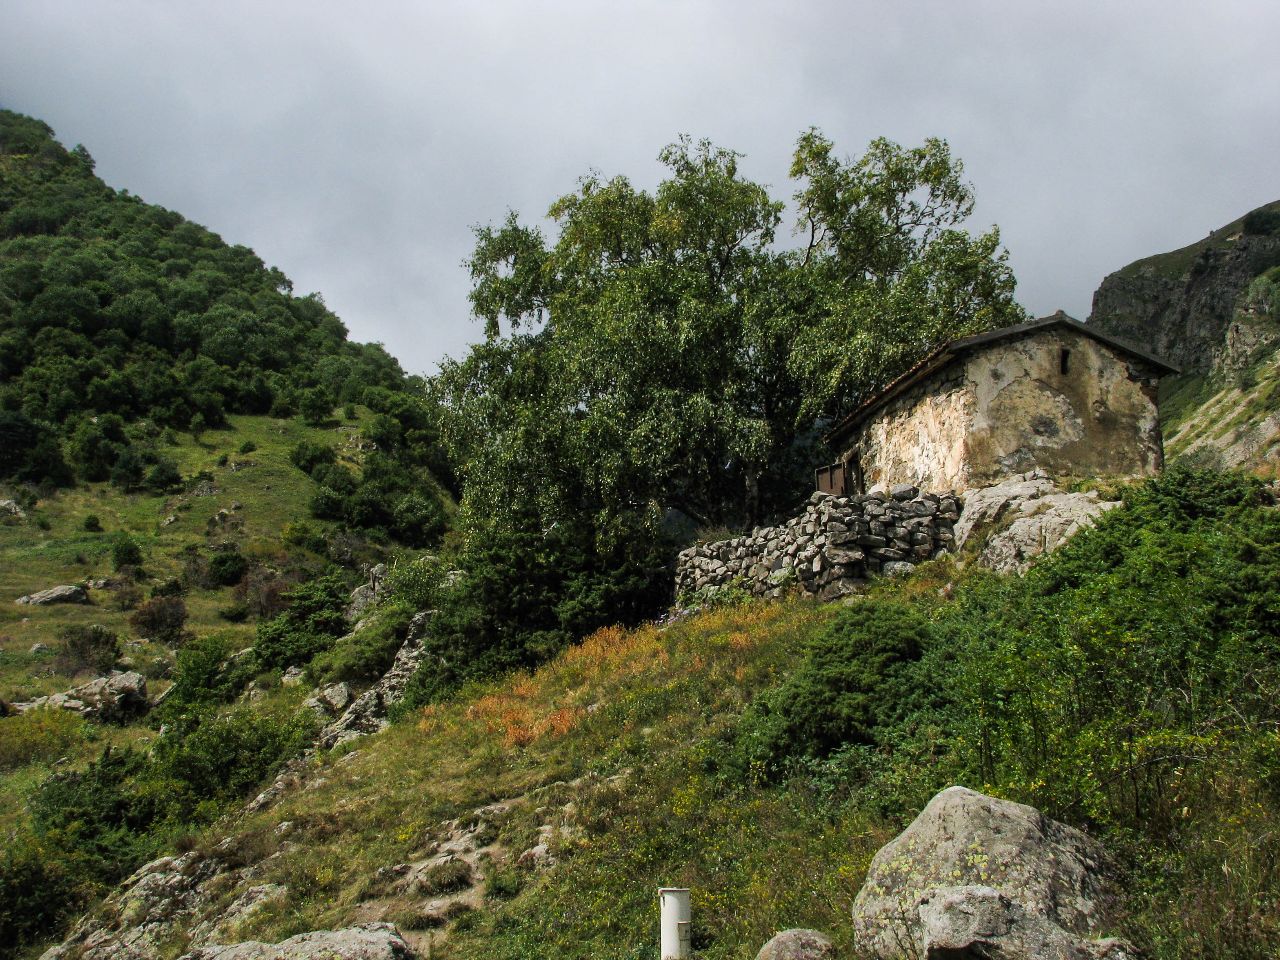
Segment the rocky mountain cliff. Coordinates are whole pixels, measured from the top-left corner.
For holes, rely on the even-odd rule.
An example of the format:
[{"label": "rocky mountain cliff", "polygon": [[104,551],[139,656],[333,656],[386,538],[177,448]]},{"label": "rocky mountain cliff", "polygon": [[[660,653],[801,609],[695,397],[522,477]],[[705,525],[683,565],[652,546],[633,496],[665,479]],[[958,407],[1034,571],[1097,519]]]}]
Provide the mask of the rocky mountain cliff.
[{"label": "rocky mountain cliff", "polygon": [[1183,248],[1139,260],[1106,277],[1094,295],[1090,321],[1108,333],[1142,344],[1189,372],[1208,372],[1223,354],[1241,297],[1258,276],[1280,264],[1280,200],[1259,208]]}]

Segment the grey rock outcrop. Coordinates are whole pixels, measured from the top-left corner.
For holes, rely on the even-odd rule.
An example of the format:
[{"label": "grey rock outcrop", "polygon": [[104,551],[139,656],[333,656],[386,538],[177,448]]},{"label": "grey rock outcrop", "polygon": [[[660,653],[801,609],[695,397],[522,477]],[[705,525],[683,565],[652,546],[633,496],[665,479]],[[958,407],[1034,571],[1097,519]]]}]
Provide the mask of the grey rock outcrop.
[{"label": "grey rock outcrop", "polygon": [[140,673],[133,671],[113,671],[110,675],[98,678],[68,691],[12,705],[19,713],[40,708],[68,710],[90,719],[105,721],[115,721],[139,715],[148,709],[146,680]]},{"label": "grey rock outcrop", "polygon": [[108,897],[104,908],[114,917],[114,922],[104,922],[92,913],[77,924],[65,941],[41,954],[41,960],[159,960],[161,945],[172,937],[174,930],[184,928],[197,917],[200,906],[211,898],[208,893],[209,883],[221,873],[221,864],[192,850],[178,857],[163,857],[145,864]]},{"label": "grey rock outcrop", "polygon": [[[286,792],[302,783],[309,762],[317,750],[326,750],[355,739],[378,732],[389,724],[388,710],[403,697],[406,686],[426,656],[424,640],[435,611],[424,611],[415,615],[409,626],[407,637],[389,669],[376,685],[346,705],[341,714],[322,729],[313,748],[304,757],[287,764],[271,784],[254,798],[246,807],[251,812],[267,808]],[[346,684],[334,684],[306,703],[314,710],[328,714],[342,708],[335,706],[344,696],[351,697]]]},{"label": "grey rock outcrop", "polygon": [[954,529],[956,545],[960,548],[976,533],[995,529],[978,554],[979,563],[1001,572],[1023,572],[1036,557],[1056,549],[1081,530],[1092,525],[1104,512],[1119,506],[1120,502],[1102,501],[1096,491],[1062,493],[1042,472],[1034,471],[967,494],[961,516]]},{"label": "grey rock outcrop", "polygon": [[1107,333],[1141,345],[1189,371],[1203,372],[1214,366],[1226,347],[1227,331],[1240,295],[1256,275],[1280,262],[1280,234],[1246,234],[1238,220],[1189,247],[1139,260],[1106,277],[1095,293],[1089,322]]},{"label": "grey rock outcrop", "polygon": [[26,514],[18,503],[11,499],[0,500],[0,517],[11,517],[19,520],[25,518]]},{"label": "grey rock outcrop", "polygon": [[380,563],[369,569],[367,582],[355,588],[350,595],[350,602],[345,612],[348,623],[355,624],[369,611],[374,607],[386,591],[387,566]]},{"label": "grey rock outcrop", "polygon": [[853,909],[853,932],[858,948],[873,957],[988,958],[1016,960],[1108,958],[1118,960],[1135,956],[1131,947],[1119,940],[1097,938],[1118,923],[1118,893],[1110,877],[1110,863],[1101,845],[1081,832],[1046,817],[1032,807],[993,798],[954,786],[936,795],[911,825],[877,853]]},{"label": "grey rock outcrop", "polygon": [[90,602],[87,591],[83,587],[76,585],[59,585],[31,594],[20,597],[14,602],[21,605],[41,606],[64,603],[81,604],[86,604]]},{"label": "grey rock outcrop", "polygon": [[359,925],[335,931],[316,931],[295,936],[276,944],[268,944],[252,941],[226,946],[204,946],[184,955],[180,960],[413,960],[417,955],[392,924],[378,922]]},{"label": "grey rock outcrop", "polygon": [[425,657],[423,639],[425,625],[416,629],[411,625],[408,637],[397,654],[392,665],[375,686],[363,693],[347,706],[341,715],[321,732],[317,745],[322,749],[329,749],[358,737],[378,732],[388,725],[387,713],[389,708],[400,700],[409,681]]},{"label": "grey rock outcrop", "polygon": [[304,702],[304,705],[323,718],[331,717],[346,709],[352,701],[352,696],[348,686],[344,681],[326,686]]},{"label": "grey rock outcrop", "polygon": [[763,946],[756,956],[756,960],[835,960],[836,950],[830,939],[818,931],[806,929],[789,929],[778,933]]}]

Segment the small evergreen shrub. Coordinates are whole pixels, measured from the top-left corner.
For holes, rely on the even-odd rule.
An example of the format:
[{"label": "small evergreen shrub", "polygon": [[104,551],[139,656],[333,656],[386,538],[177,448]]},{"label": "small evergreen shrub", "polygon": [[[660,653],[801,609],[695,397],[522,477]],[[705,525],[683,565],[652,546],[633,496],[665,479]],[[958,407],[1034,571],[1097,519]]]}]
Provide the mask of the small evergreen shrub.
[{"label": "small evergreen shrub", "polygon": [[111,552],[113,567],[117,572],[128,567],[139,567],[142,562],[142,554],[140,546],[127,534],[121,533],[116,536],[112,543]]},{"label": "small evergreen shrub", "polygon": [[248,562],[245,557],[236,550],[228,550],[217,553],[209,560],[208,569],[208,575],[213,584],[220,586],[233,586],[240,582],[248,568]]},{"label": "small evergreen shrub", "polygon": [[153,598],[138,606],[129,619],[129,624],[141,637],[170,646],[176,646],[185,639],[184,629],[187,617],[185,601],[179,596],[161,596]]},{"label": "small evergreen shrub", "polygon": [[303,440],[298,443],[290,452],[290,462],[305,473],[309,475],[313,475],[317,467],[326,464],[333,464],[336,460],[336,453],[332,447],[324,444]]},{"label": "small evergreen shrub", "polygon": [[259,624],[254,649],[255,660],[260,669],[266,670],[305,665],[318,654],[332,646],[335,640],[346,632],[345,610],[348,592],[339,574],[331,574],[300,585],[284,594],[288,608],[277,617]]},{"label": "small evergreen shrub", "polygon": [[822,758],[849,744],[874,745],[882,733],[922,704],[913,671],[929,641],[929,625],[913,607],[896,601],[865,600],[842,612],[809,646],[801,663],[780,686],[753,703],[742,720],[737,741],[738,760],[754,774],[776,775],[794,758]]},{"label": "small evergreen shrub", "polygon": [[121,655],[119,637],[104,626],[94,625],[70,625],[59,630],[56,663],[60,670],[71,673],[87,669],[101,674],[112,668]]},{"label": "small evergreen shrub", "polygon": [[102,532],[103,528],[99,517],[93,513],[85,517],[83,522],[82,527],[85,532],[91,532],[95,533]]}]

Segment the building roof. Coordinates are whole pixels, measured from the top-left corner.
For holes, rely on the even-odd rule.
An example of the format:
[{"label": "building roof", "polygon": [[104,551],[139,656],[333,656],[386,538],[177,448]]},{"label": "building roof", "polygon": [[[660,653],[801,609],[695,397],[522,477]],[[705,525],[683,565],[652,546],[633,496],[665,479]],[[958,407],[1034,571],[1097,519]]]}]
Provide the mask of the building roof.
[{"label": "building roof", "polygon": [[1018,338],[1055,327],[1066,327],[1153,367],[1162,375],[1181,373],[1180,369],[1155,355],[1079,321],[1059,310],[1055,314],[1026,323],[1007,327],[947,342],[927,355],[914,366],[839,421],[823,437],[829,442],[843,438],[885,405],[922,380],[945,367],[961,356],[995,343]]}]

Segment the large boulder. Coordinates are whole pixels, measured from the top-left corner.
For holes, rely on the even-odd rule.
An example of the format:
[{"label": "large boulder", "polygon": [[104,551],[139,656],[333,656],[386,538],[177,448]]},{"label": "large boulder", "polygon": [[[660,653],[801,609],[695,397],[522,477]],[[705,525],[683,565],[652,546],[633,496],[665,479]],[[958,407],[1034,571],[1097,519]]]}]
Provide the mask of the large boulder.
[{"label": "large boulder", "polygon": [[764,945],[756,956],[756,960],[835,960],[836,950],[829,938],[817,931],[806,929],[788,929],[777,934]]},{"label": "large boulder", "polygon": [[1000,572],[1024,572],[1036,557],[1052,552],[1081,530],[1096,523],[1097,517],[1121,504],[1101,500],[1096,491],[1062,493],[1041,471],[1034,471],[966,494],[962,513],[954,528],[956,547],[961,547],[978,531],[992,531],[978,555],[978,562]]},{"label": "large boulder", "polygon": [[21,605],[42,606],[63,603],[86,604],[90,602],[87,591],[83,587],[76,585],[61,585],[17,598],[16,603]]},{"label": "large boulder", "polygon": [[184,955],[180,960],[413,960],[417,955],[392,924],[385,923],[369,923],[333,931],[316,931],[295,936],[276,944],[268,944],[252,941],[226,946],[204,946]]},{"label": "large boulder", "polygon": [[388,570],[385,564],[379,563],[368,570],[368,581],[356,587],[349,596],[349,604],[345,612],[345,617],[348,623],[355,624],[376,605],[385,593],[387,588],[386,579]]},{"label": "large boulder", "polygon": [[906,830],[878,852],[852,911],[855,941],[861,951],[875,958],[919,957],[934,960],[1020,960],[1105,958],[1119,960],[1136,956],[1124,941],[1099,938],[1118,923],[1118,893],[1111,878],[1109,859],[1100,844],[1078,830],[1049,819],[1032,807],[989,797],[959,786],[939,792]]},{"label": "large boulder", "polygon": [[68,691],[14,705],[20,712],[41,708],[68,710],[89,719],[104,721],[122,720],[145,713],[148,707],[146,680],[142,673],[113,671],[110,675],[98,678]]}]

